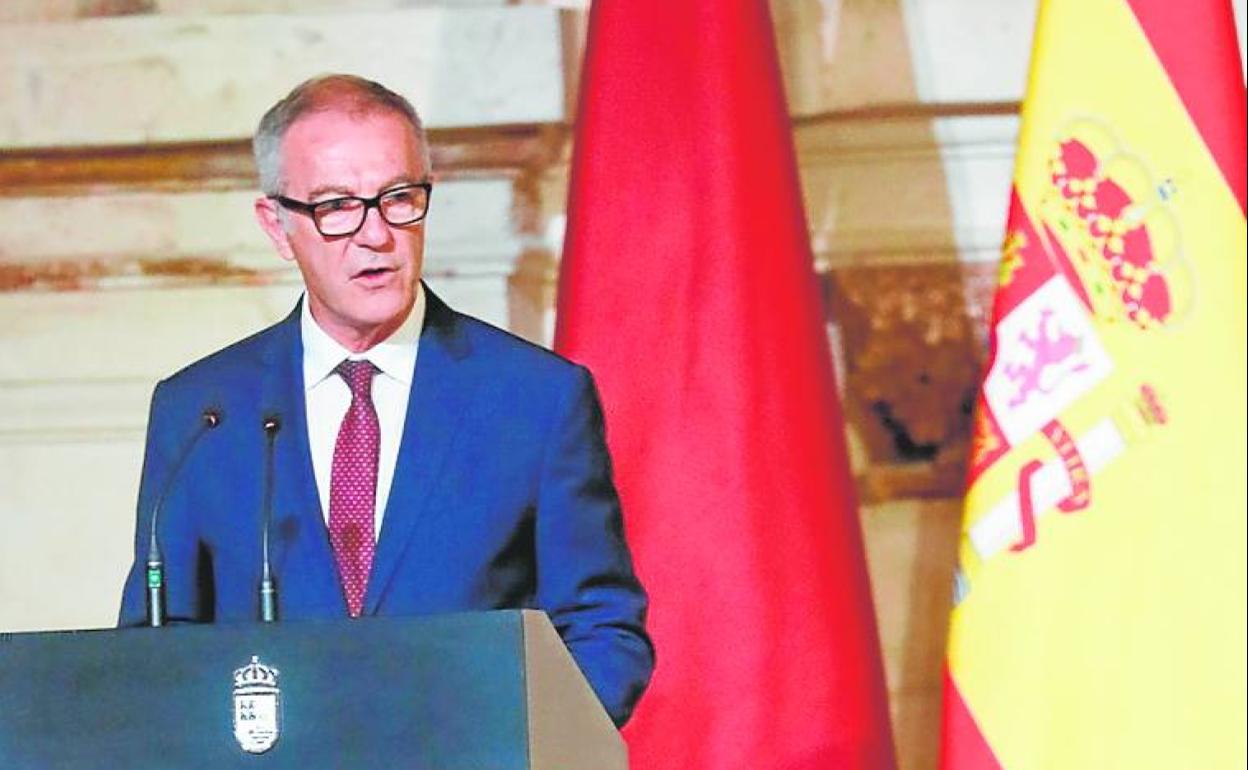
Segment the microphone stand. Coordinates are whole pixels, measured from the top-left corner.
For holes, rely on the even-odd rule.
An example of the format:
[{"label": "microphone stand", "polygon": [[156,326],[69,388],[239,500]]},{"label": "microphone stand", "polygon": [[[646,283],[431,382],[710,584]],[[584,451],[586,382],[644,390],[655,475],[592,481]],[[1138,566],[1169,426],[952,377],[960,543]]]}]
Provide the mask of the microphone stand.
[{"label": "microphone stand", "polygon": [[166,621],[164,566],[163,557],[158,543],[157,526],[160,512],[173,484],[194,447],[205,433],[217,427],[221,421],[221,414],[217,409],[209,408],[204,410],[201,416],[201,423],[192,437],[184,446],[182,451],[168,476],[153,508],[149,537],[149,547],[146,565],[147,618],[149,627],[162,627]]},{"label": "microphone stand", "polygon": [[276,436],[281,427],[280,420],[275,414],[264,418],[263,427],[266,437],[265,482],[263,498],[262,567],[259,589],[260,609],[260,620],[267,623],[276,622],[278,614],[278,598],[276,582],[272,574],[269,551],[269,542],[272,514],[272,501],[274,481],[274,449]]}]

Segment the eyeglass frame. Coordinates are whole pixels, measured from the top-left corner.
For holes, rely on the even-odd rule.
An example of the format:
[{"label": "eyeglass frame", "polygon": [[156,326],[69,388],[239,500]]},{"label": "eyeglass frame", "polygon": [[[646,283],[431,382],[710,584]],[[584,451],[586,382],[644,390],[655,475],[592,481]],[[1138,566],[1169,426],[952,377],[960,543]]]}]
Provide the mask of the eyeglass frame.
[{"label": "eyeglass frame", "polygon": [[[382,191],[370,198],[355,196],[340,196],[314,202],[301,201],[279,194],[266,196],[285,208],[301,213],[309,217],[317,230],[324,238],[353,237],[366,223],[369,210],[376,208],[381,218],[387,225],[395,227],[404,227],[416,224],[424,220],[428,213],[432,195],[433,183],[428,181],[399,185]],[[358,225],[352,230],[348,232],[328,234],[323,231],[315,212],[318,207],[346,200],[354,200],[364,204],[363,212]],[[422,213],[416,218],[406,222],[396,223],[389,220],[380,204],[382,199],[397,192],[415,188],[425,189],[426,201]]]}]

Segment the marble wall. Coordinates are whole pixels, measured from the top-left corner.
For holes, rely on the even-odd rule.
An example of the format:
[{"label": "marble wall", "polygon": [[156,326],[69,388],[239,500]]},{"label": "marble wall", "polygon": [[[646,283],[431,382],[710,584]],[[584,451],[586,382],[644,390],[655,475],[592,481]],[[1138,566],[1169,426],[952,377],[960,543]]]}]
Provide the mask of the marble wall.
[{"label": "marble wall", "polygon": [[[0,416],[0,631],[109,626],[128,559],[148,397],[156,380],[185,363],[286,314],[299,291],[298,273],[272,255],[249,213],[254,186],[247,139],[262,109],[304,77],[338,69],[374,76],[414,99],[431,130],[438,184],[429,224],[427,272],[431,284],[453,304],[541,343],[550,342],[579,57],[583,46],[586,0],[6,0],[0,12]],[[970,403],[983,356],[1036,0],[772,0],[816,263],[828,303],[829,337],[838,362],[902,767],[934,768],[939,726],[939,680],[957,539]]]}]

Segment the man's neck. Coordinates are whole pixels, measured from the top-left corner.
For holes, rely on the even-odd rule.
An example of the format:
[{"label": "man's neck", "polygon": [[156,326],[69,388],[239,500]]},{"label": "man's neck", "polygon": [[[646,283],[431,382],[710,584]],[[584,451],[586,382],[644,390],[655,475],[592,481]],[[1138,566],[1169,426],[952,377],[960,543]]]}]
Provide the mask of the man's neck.
[{"label": "man's neck", "polygon": [[364,330],[345,329],[337,332],[329,329],[317,319],[315,311],[312,312],[313,319],[322,330],[351,353],[356,354],[364,353],[391,337],[402,325],[412,310],[413,304],[397,319],[390,321],[383,325]]},{"label": "man's neck", "polygon": [[417,295],[404,312],[380,325],[364,329],[358,329],[325,323],[315,303],[306,294],[304,299],[311,318],[316,327],[332,340],[352,354],[361,354],[386,341],[398,331],[410,317],[423,298],[423,287],[418,287]]}]

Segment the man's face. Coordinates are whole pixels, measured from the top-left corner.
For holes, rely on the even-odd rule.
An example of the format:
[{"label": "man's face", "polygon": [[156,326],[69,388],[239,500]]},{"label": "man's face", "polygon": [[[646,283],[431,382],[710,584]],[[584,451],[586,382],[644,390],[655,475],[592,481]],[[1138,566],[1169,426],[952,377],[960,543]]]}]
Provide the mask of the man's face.
[{"label": "man's face", "polygon": [[[400,227],[387,225],[376,208],[369,209],[363,225],[353,236],[322,237],[309,215],[287,210],[279,219],[278,203],[263,197],[255,205],[257,217],[282,258],[295,261],[303,275],[312,316],[329,335],[352,351],[363,351],[390,335],[402,324],[413,304],[422,266],[424,241],[424,222]],[[427,173],[414,130],[400,115],[376,109],[362,114],[331,110],[306,114],[289,127],[281,144],[283,196],[310,203],[346,196],[370,198],[399,185],[426,181]]]}]

